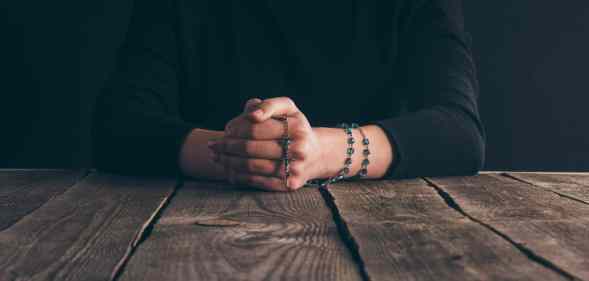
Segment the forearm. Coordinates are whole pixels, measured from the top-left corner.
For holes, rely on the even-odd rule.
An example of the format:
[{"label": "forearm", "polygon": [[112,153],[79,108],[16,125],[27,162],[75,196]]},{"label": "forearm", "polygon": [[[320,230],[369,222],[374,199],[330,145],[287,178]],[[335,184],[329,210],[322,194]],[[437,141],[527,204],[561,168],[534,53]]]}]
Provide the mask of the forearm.
[{"label": "forearm", "polygon": [[223,131],[215,131],[196,128],[192,130],[186,138],[180,150],[178,159],[180,168],[183,175],[196,178],[219,179],[224,179],[224,170],[222,166],[214,162],[212,158],[211,152],[207,144],[209,140],[214,140],[223,138],[224,134]]},{"label": "forearm", "polygon": [[[347,159],[346,151],[348,147],[346,134],[342,128],[314,128],[313,130],[317,133],[322,144],[324,154],[322,158],[325,164],[322,174],[322,178],[330,177],[335,175],[343,168],[346,157]],[[380,178],[385,175],[386,171],[393,161],[393,147],[388,139],[385,132],[378,126],[374,125],[362,126],[363,131],[370,142],[369,149],[371,153],[368,157],[369,161],[367,178]],[[349,175],[356,175],[361,168],[361,164],[364,158],[363,153],[362,136],[358,129],[353,129],[353,136],[356,141],[354,145],[355,152],[352,157],[352,163]]]}]

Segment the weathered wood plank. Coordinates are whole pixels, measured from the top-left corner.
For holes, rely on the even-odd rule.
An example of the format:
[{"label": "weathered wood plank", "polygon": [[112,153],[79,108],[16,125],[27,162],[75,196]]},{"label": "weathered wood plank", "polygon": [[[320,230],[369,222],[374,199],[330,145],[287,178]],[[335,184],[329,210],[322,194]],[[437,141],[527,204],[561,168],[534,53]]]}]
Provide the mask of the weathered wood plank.
[{"label": "weathered wood plank", "polygon": [[540,174],[518,173],[507,173],[507,175],[536,186],[543,187],[563,196],[589,204],[589,175],[585,174],[579,174],[575,175],[569,174]]},{"label": "weathered wood plank", "polygon": [[0,170],[0,231],[8,227],[13,224],[21,218],[38,208],[52,198],[64,192],[82,178],[86,173],[85,171],[57,170]]},{"label": "weathered wood plank", "polygon": [[347,182],[331,186],[328,191],[339,213],[339,218],[346,226],[349,233],[348,237],[356,246],[370,280],[563,280],[561,276],[530,260],[506,241],[488,229],[469,219],[447,205],[439,194],[422,179],[415,180]]},{"label": "weathered wood plank", "polygon": [[168,197],[175,187],[175,180],[140,179],[95,173],[90,175],[61,195],[54,198],[32,213],[0,233],[0,281],[14,280],[108,280],[129,254],[155,212]]},{"label": "weathered wood plank", "polygon": [[439,178],[431,180],[436,186],[448,194],[457,205],[465,212],[477,220],[502,233],[523,251],[528,253],[540,262],[553,269],[571,277],[589,280],[589,205],[565,198],[550,191],[497,174],[487,174],[473,177]]},{"label": "weathered wood plank", "polygon": [[305,188],[293,193],[275,193],[252,190],[209,182],[189,182],[180,188],[156,225],[147,240],[143,242],[125,268],[120,280],[306,280],[361,280],[360,273],[347,248],[339,238],[337,228],[332,219],[332,215],[317,189]]}]

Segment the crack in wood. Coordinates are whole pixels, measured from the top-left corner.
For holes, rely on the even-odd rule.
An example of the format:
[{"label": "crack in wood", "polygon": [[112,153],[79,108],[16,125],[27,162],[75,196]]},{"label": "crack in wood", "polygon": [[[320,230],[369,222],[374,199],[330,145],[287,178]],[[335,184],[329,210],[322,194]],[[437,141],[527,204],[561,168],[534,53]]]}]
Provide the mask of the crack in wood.
[{"label": "crack in wood", "polygon": [[194,225],[212,227],[231,227],[244,225],[244,223],[236,220],[221,218],[223,217],[203,218],[172,217],[170,218],[164,218],[159,221],[158,220],[158,224],[163,225]]},{"label": "crack in wood", "polygon": [[558,191],[548,187],[541,186],[520,178],[511,174],[507,173],[501,173],[498,175],[520,182],[531,185],[535,187],[541,188],[545,190],[549,191],[561,197],[565,198],[581,203],[589,205],[589,202],[571,195],[561,192]]},{"label": "crack in wood", "polygon": [[325,202],[327,206],[330,210],[333,216],[334,221],[337,227],[338,233],[344,244],[350,252],[353,258],[357,265],[362,278],[364,281],[368,281],[372,280],[369,275],[365,267],[365,263],[360,254],[358,244],[353,236],[350,232],[349,228],[343,217],[342,217],[336,204],[335,203],[335,199],[330,192],[328,188],[318,188],[319,191]]},{"label": "crack in wood", "polygon": [[577,277],[561,268],[549,260],[537,254],[531,249],[522,244],[517,242],[507,235],[496,228],[474,217],[463,210],[458,203],[454,200],[450,194],[441,187],[437,185],[432,181],[427,178],[423,178],[428,184],[430,186],[436,191],[449,207],[455,210],[472,221],[486,228],[508,242],[523,254],[530,260],[537,263],[546,268],[553,271],[570,280],[581,281],[581,278]]},{"label": "crack in wood", "polygon": [[126,265],[142,242],[146,240],[150,235],[152,231],[154,226],[157,222],[163,212],[170,203],[172,199],[175,195],[177,191],[182,185],[182,181],[180,179],[178,182],[171,190],[162,200],[156,209],[152,213],[150,217],[145,221],[139,230],[138,230],[133,239],[129,244],[127,248],[125,253],[114,268],[111,274],[110,281],[117,281],[124,271]]}]

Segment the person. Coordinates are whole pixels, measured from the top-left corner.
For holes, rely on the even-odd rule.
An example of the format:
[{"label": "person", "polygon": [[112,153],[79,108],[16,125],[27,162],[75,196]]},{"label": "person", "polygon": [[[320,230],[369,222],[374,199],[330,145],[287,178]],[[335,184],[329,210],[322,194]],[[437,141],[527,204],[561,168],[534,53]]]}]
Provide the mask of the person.
[{"label": "person", "polygon": [[478,112],[478,84],[472,55],[470,35],[465,30],[460,0],[415,0],[360,1],[356,0],[288,1],[175,1],[139,1],[134,8],[126,38],[118,53],[116,68],[96,103],[93,128],[95,161],[97,169],[133,175],[172,175],[218,180],[275,191],[291,191],[311,183],[327,184],[346,179],[394,179],[427,176],[471,175],[477,173],[484,163],[485,132]]}]

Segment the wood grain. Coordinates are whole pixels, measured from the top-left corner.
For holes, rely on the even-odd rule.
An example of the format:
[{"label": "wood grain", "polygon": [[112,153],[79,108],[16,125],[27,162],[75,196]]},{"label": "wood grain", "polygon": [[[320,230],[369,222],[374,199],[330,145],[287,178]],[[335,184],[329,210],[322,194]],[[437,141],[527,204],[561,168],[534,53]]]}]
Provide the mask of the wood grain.
[{"label": "wood grain", "polygon": [[0,233],[0,280],[108,280],[129,254],[146,227],[146,222],[153,218],[154,213],[168,197],[175,187],[175,181],[166,179],[141,179],[96,173],[90,175],[61,195],[54,198],[32,213]]},{"label": "wood grain", "polygon": [[518,179],[536,186],[545,188],[563,196],[589,204],[589,175],[585,174],[569,175],[571,174],[538,174],[516,173],[507,173],[508,176]]},{"label": "wood grain", "polygon": [[339,218],[348,230],[350,243],[355,244],[370,280],[564,280],[561,276],[530,260],[502,238],[479,224],[474,222],[448,206],[437,192],[423,180],[346,182],[331,186],[328,191],[339,213]]},{"label": "wood grain", "polygon": [[0,231],[4,230],[26,215],[30,213],[54,197],[64,192],[82,178],[87,173],[83,171],[56,170],[0,170]]},{"label": "wood grain", "polygon": [[537,187],[497,174],[487,174],[474,177],[463,177],[430,179],[434,184],[447,193],[462,210],[477,220],[502,233],[516,245],[524,251],[528,251],[531,256],[535,256],[539,262],[557,271],[562,271],[571,278],[589,280],[589,205],[563,197],[543,188]]},{"label": "wood grain", "polygon": [[120,280],[306,280],[362,280],[358,268],[348,250],[340,239],[330,211],[317,189],[307,188],[291,193],[274,193],[229,186],[211,182],[191,182],[180,188],[154,228],[149,238],[141,244],[126,267]]}]

